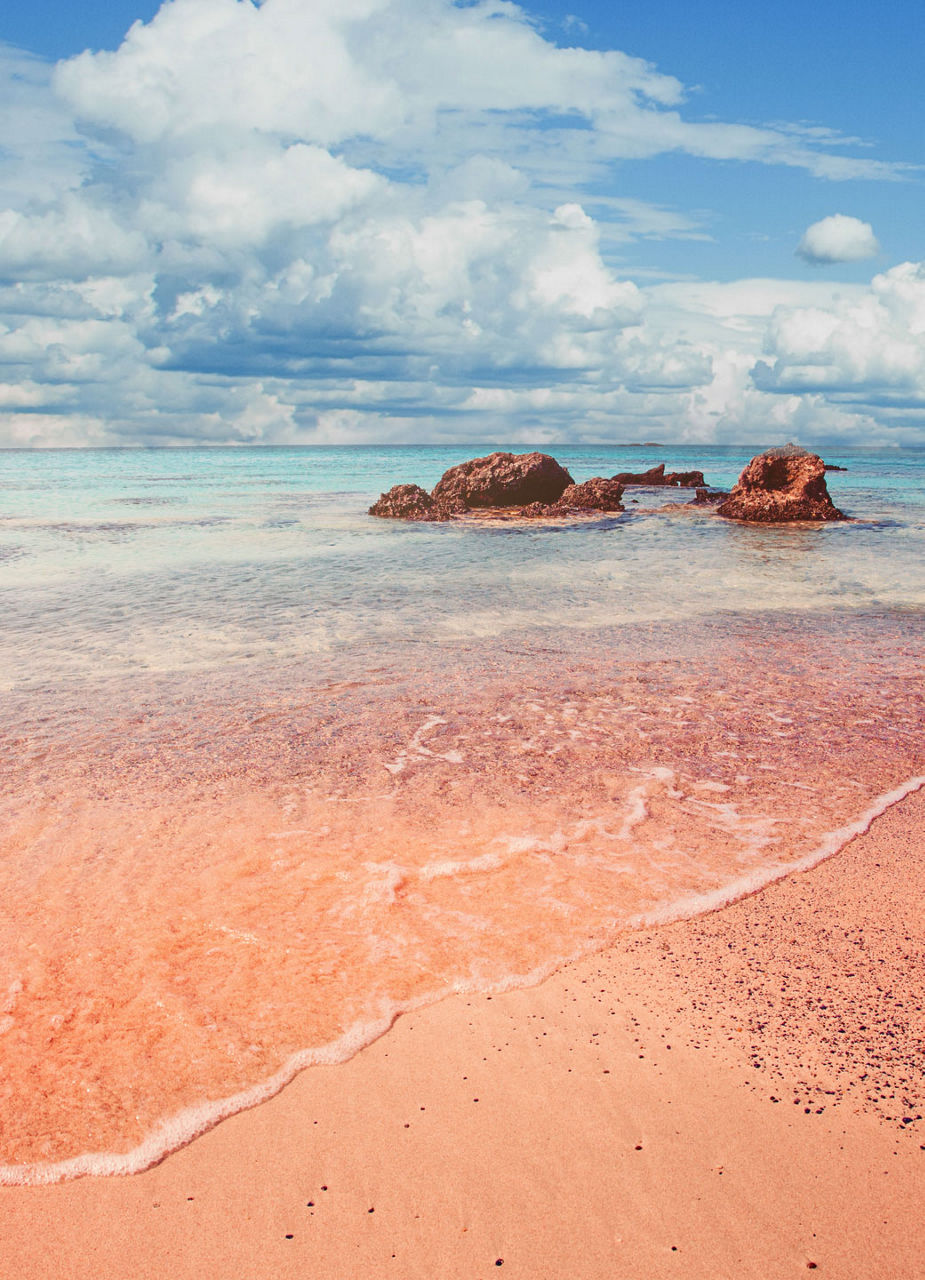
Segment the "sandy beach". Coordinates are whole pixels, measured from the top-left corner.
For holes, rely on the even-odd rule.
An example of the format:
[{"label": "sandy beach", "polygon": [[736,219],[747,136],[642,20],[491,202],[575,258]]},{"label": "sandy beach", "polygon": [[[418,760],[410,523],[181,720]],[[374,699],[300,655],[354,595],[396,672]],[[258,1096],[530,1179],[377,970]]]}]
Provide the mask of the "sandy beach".
[{"label": "sandy beach", "polygon": [[809,1272],[842,1280],[925,1280],[925,256],[920,228],[922,5],[767,8],[515,0],[120,0],[108,5],[9,5],[0,26],[1,95],[9,122],[0,151],[0,1280],[488,1280],[782,1280]]},{"label": "sandy beach", "polygon": [[142,1175],[0,1191],[0,1273],[4,1277],[288,1277],[486,1277],[497,1268],[520,1277],[791,1277],[810,1269],[841,1280],[914,1278],[922,1275],[925,1132],[922,1067],[925,1032],[921,980],[925,941],[925,792],[897,804],[835,857],[712,915],[626,937],[610,950],[569,966],[538,987],[489,997],[455,997],[398,1021],[389,1033],[345,1065],[308,1070],[274,1100],[228,1121]]}]

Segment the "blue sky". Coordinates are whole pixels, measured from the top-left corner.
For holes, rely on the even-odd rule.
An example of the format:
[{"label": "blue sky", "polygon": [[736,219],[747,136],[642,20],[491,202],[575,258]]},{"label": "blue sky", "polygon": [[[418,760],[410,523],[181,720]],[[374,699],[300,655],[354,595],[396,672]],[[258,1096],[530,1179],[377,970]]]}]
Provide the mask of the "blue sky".
[{"label": "blue sky", "polygon": [[772,7],[659,0],[632,6],[547,0],[531,5],[443,0],[208,0],[74,6],[39,0],[0,15],[0,108],[7,117],[0,154],[0,444],[162,443],[202,440],[634,439],[641,433],[703,441],[788,438],[925,442],[925,150],[920,83],[925,27],[921,6],[782,1]]}]

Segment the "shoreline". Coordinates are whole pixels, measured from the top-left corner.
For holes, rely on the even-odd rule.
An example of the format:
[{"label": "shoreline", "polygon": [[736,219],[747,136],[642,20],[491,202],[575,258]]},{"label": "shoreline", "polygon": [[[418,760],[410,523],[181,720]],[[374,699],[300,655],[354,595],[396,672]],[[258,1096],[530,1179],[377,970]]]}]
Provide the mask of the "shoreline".
[{"label": "shoreline", "polygon": [[538,986],[569,965],[582,963],[617,946],[626,945],[639,931],[708,917],[790,876],[811,869],[842,851],[853,839],[869,830],[872,823],[907,797],[925,788],[925,776],[914,776],[880,796],[854,820],[827,833],[821,844],[793,864],[769,867],[747,875],[719,889],[682,899],[673,905],[630,919],[617,940],[564,961],[556,962],[533,973],[514,976],[500,986],[473,992],[458,989],[390,1008],[377,1017],[352,1026],[337,1039],[320,1047],[300,1050],[263,1081],[215,1101],[197,1104],[160,1122],[136,1147],[124,1152],[87,1152],[49,1164],[0,1166],[0,1187],[49,1185],[84,1177],[135,1176],[159,1164],[231,1117],[264,1104],[289,1086],[302,1072],[320,1066],[341,1066],[391,1031],[397,1021],[455,996],[487,997]]},{"label": "shoreline", "polygon": [[520,1276],[745,1276],[773,1280],[814,1264],[826,1276],[904,1278],[919,1275],[925,1129],[921,1064],[925,1033],[920,977],[925,951],[921,907],[925,885],[925,792],[908,794],[832,856],[710,914],[624,936],[608,949],[567,965],[538,986],[491,996],[457,995],[399,1018],[390,1031],[342,1065],[307,1069],[274,1098],[233,1116],[142,1174],[0,1189],[1,1275],[91,1277],[320,1275],[483,1276],[499,1262]]}]

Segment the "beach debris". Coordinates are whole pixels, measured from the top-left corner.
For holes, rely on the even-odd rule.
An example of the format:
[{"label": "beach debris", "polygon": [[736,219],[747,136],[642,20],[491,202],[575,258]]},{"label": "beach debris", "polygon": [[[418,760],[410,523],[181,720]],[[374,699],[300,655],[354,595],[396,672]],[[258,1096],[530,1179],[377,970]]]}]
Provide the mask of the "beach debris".
[{"label": "beach debris", "polygon": [[626,472],[617,474],[611,479],[625,486],[669,487],[704,487],[706,482],[702,471],[674,472],[665,473],[665,463],[661,463],[645,472],[637,473]]},{"label": "beach debris", "polygon": [[717,509],[718,515],[743,521],[769,523],[792,521],[834,521],[848,518],[831,502],[825,479],[825,464],[819,456],[792,443],[766,451],[750,460],[728,497]]}]

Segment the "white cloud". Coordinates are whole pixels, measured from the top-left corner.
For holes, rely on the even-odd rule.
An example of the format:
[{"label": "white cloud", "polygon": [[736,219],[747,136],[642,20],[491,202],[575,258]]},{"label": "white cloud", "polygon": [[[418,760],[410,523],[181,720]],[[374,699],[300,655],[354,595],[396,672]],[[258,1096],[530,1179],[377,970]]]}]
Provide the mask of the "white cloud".
[{"label": "white cloud", "polygon": [[798,255],[813,266],[858,261],[874,257],[881,251],[871,225],[856,218],[840,214],[835,214],[818,221],[807,228],[796,250]]},{"label": "white cloud", "polygon": [[51,68],[38,58],[0,42],[0,119],[4,120],[0,169],[0,208],[34,199],[49,200],[80,184],[83,176],[80,141],[72,113],[50,90]]},{"label": "white cloud", "polygon": [[[827,286],[767,281],[637,287],[608,266],[606,246],[642,238],[704,239],[700,217],[623,195],[615,185],[615,162],[667,153],[794,166],[820,176],[897,178],[901,167],[843,153],[846,142],[829,131],[685,119],[685,87],[646,62],[619,52],[557,47],[509,0],[169,0],[149,24],[136,23],[116,53],[86,53],[50,71],[35,59],[0,48],[13,73],[0,97],[16,127],[0,167],[0,442],[109,441],[408,439],[456,436],[549,439],[583,433],[594,440],[685,433],[692,438],[766,438],[769,420],[784,427],[826,391],[787,389],[810,364],[829,361],[830,386],[887,356],[842,357],[848,304]],[[896,277],[876,304],[892,314],[888,345],[915,385],[915,360],[896,346],[919,312],[917,285]],[[823,408],[819,418],[850,434],[851,412]]]},{"label": "white cloud", "polygon": [[637,103],[673,104],[681,100],[681,84],[640,59],[618,53],[558,48],[541,38],[515,5],[491,0],[463,7],[441,0],[266,0],[259,8],[245,0],[171,0],[148,25],[135,24],[117,53],[86,53],[58,68],[57,87],[83,120],[122,130],[140,143],[231,129],[302,137],[330,147],[357,136],[383,139],[406,129],[432,129],[438,112],[572,110],[587,116],[638,110]]},{"label": "white cloud", "polygon": [[96,205],[74,193],[67,193],[59,202],[43,212],[27,214],[11,209],[0,211],[0,278],[41,280],[82,279],[91,275],[133,272],[148,256],[148,243],[141,232],[123,224],[109,209]]},{"label": "white cloud", "polygon": [[371,172],[352,168],[319,146],[297,143],[287,147],[272,146],[256,138],[247,149],[237,148],[229,155],[213,154],[186,156],[166,168],[163,217],[172,220],[175,234],[223,246],[260,245],[279,227],[297,228],[338,221],[350,208],[369,198],[384,181]]},{"label": "white cloud", "polygon": [[826,308],[801,307],[776,309],[770,320],[765,344],[766,358],[755,366],[754,381],[762,390],[783,394],[820,393],[843,404],[852,402],[872,406],[879,401],[890,407],[920,409],[925,405],[925,263],[905,263],[874,277],[869,289]]}]

